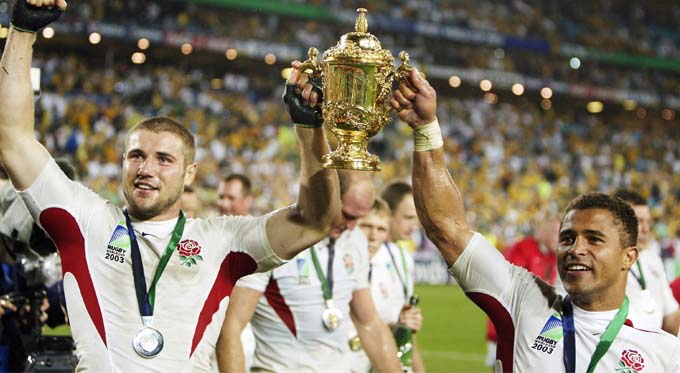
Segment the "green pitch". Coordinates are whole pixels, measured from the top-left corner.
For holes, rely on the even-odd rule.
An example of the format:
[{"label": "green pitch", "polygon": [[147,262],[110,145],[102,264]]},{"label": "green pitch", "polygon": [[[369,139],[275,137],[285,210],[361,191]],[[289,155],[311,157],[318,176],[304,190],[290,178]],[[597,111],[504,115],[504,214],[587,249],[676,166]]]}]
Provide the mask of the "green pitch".
[{"label": "green pitch", "polygon": [[423,328],[418,335],[418,344],[428,372],[490,373],[492,369],[484,366],[484,360],[486,349],[485,339],[486,321],[486,316],[476,305],[465,296],[457,285],[418,285],[415,292],[420,296],[420,304],[424,317]]}]

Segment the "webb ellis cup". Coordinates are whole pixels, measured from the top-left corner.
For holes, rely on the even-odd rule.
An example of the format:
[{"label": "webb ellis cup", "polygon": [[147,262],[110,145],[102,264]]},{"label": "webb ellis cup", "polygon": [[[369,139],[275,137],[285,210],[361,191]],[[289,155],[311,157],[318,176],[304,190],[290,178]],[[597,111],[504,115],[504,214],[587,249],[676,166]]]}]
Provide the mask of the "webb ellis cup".
[{"label": "webb ellis cup", "polygon": [[311,78],[322,78],[323,103],[322,105],[324,124],[338,139],[338,145],[335,151],[324,156],[322,166],[326,168],[348,169],[370,171],[380,170],[378,157],[367,152],[368,140],[379,132],[383,127],[391,121],[389,101],[394,77],[402,81],[409,75],[408,54],[402,51],[399,56],[402,62],[396,72],[392,64],[393,58],[390,51],[382,48],[378,39],[367,31],[366,9],[359,8],[354,31],[343,35],[337,45],[324,52],[321,65],[318,61],[318,49],[309,48],[309,58],[303,63],[301,70],[309,74]]}]

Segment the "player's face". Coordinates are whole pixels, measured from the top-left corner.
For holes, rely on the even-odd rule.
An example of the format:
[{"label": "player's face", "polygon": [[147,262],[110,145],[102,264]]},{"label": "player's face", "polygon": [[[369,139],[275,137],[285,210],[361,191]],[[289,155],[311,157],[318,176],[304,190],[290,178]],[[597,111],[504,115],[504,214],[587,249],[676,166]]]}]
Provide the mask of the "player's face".
[{"label": "player's face", "polygon": [[633,207],[638,223],[638,245],[641,250],[645,249],[651,238],[651,230],[652,220],[650,210],[648,206],[644,205],[635,205],[631,207]]},{"label": "player's face", "polygon": [[176,217],[181,207],[181,196],[185,185],[189,185],[195,176],[196,164],[184,165],[184,147],[180,138],[174,134],[165,132],[157,133],[145,130],[138,130],[129,136],[123,160],[123,189],[129,211],[131,215],[139,219],[150,220],[167,220]]},{"label": "player's face", "polygon": [[389,221],[389,217],[382,214],[377,214],[373,211],[359,220],[358,225],[367,238],[369,251],[373,253],[377,252],[381,245],[388,239]]},{"label": "player's face", "polygon": [[221,181],[218,187],[218,205],[221,213],[227,215],[237,215],[244,216],[248,215],[252,202],[252,198],[249,196],[245,196],[243,190],[243,186],[240,180],[235,179],[228,182]]},{"label": "player's face", "polygon": [[[572,210],[564,217],[559,235],[558,260],[559,273],[565,288],[577,304],[586,305],[604,301],[611,297],[617,298],[618,292],[625,292],[628,269],[635,259],[637,252],[635,248],[623,248],[620,239],[620,229],[613,214],[607,210],[601,209],[588,209],[584,210]],[[635,253],[631,254],[632,249]]]},{"label": "player's face", "polygon": [[395,242],[399,240],[407,240],[411,239],[411,234],[418,229],[419,223],[414,201],[412,194],[406,194],[399,203],[393,213],[390,225],[390,234],[391,240]]}]

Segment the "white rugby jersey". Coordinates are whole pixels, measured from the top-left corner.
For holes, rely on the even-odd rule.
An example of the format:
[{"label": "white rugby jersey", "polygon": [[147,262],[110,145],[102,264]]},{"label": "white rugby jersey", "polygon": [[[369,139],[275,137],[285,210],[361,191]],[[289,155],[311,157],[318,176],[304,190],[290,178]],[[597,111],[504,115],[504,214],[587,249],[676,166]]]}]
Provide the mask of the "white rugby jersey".
[{"label": "white rugby jersey", "polygon": [[[481,234],[476,233],[450,270],[468,297],[484,310],[494,322],[498,331],[497,372],[564,372],[563,355],[563,338],[561,310],[561,297],[556,294],[553,288],[524,269],[510,264]],[[655,373],[680,371],[680,342],[676,337],[657,329],[651,331],[636,328],[631,314],[608,350],[596,367],[595,372]],[[599,339],[616,311],[590,312],[574,307],[576,364],[575,372],[585,372]]]},{"label": "white rugby jersey", "polygon": [[[400,312],[413,294],[413,282],[414,262],[411,255],[394,243],[383,243],[375,254],[370,260],[370,274],[369,279],[372,299],[378,313],[386,325],[390,326],[398,322]],[[368,357],[363,348],[352,353],[352,367],[355,372],[369,372],[371,365]],[[401,278],[406,282],[407,293],[405,296]],[[352,324],[353,335],[357,334]],[[393,260],[390,253],[394,256]]]},{"label": "white rugby jersey", "polygon": [[[264,293],[257,306],[251,322],[257,343],[252,371],[290,372],[349,372],[349,340],[352,323],[349,312],[353,291],[368,288],[368,253],[366,237],[357,229],[345,231],[334,243],[333,278],[333,296],[335,307],[341,311],[343,318],[338,328],[330,333],[322,324],[322,315],[325,305],[320,281],[316,273],[309,249],[302,252],[286,264],[269,272],[250,275],[238,281],[237,286],[250,288]],[[328,237],[314,246],[322,271],[326,275],[328,260]]]},{"label": "white rugby jersey", "polygon": [[[413,294],[413,277],[414,265],[413,258],[405,250],[401,249],[394,243],[388,243],[382,245],[377,253],[371,259],[370,283],[372,298],[376,308],[383,321],[388,325],[395,324],[398,320],[399,314],[404,305],[408,304],[410,298]],[[404,294],[404,288],[402,284],[402,279],[406,282],[407,294]],[[394,257],[394,262],[390,254]],[[404,261],[406,265],[404,269]]]},{"label": "white rugby jersey", "polygon": [[646,289],[643,290],[641,283],[638,279],[641,279],[640,272],[636,263],[629,271],[626,292],[630,301],[630,306],[636,310],[638,314],[642,317],[641,324],[649,328],[661,328],[664,316],[670,314],[678,309],[678,304],[673,295],[666,277],[663,264],[660,257],[650,249],[646,249],[639,252],[639,262],[642,269]]},{"label": "white rugby jersey", "polygon": [[[130,242],[123,212],[80,184],[70,181],[51,159],[31,187],[20,193],[33,217],[52,237],[60,253],[69,318],[79,360],[77,371],[89,370],[96,372],[189,372],[210,370],[216,343],[223,321],[228,297],[238,278],[251,273],[270,269],[282,261],[271,250],[266,234],[266,218],[220,217],[206,220],[188,219],[181,239],[157,285],[152,326],[163,334],[165,345],[159,355],[152,359],[141,358],[132,348],[133,337],[143,326],[135,293],[130,256]],[[157,265],[169,241],[177,218],[166,222],[133,222],[143,263],[147,287],[151,284]]]}]

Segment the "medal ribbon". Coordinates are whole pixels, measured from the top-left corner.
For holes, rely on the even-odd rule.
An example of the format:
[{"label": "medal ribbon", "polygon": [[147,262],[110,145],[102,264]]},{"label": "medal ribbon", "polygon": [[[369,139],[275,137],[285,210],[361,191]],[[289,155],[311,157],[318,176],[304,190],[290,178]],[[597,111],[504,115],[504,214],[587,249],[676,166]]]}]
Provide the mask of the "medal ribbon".
[{"label": "medal ribbon", "polygon": [[398,245],[396,245],[400,252],[402,265],[404,275],[403,279],[400,272],[399,272],[395,257],[390,249],[390,244],[387,242],[385,242],[386,247],[394,266],[403,288],[405,299],[408,299],[408,282],[409,280],[407,268],[404,250]]},{"label": "medal ribbon", "polygon": [[639,274],[639,278],[633,271],[629,272],[635,277],[637,281],[640,285],[642,289],[642,290],[646,290],[646,284],[639,257],[636,262],[637,267]]},{"label": "medal ribbon", "polygon": [[[592,373],[600,360],[608,350],[625,322],[628,314],[629,304],[628,296],[626,296],[620,308],[605,330],[600,339],[592,356],[587,369],[587,373]],[[575,330],[572,304],[569,295],[562,301],[563,313],[563,332],[565,344],[564,349],[564,363],[567,373],[575,372]]]},{"label": "medal ribbon", "polygon": [[332,272],[334,253],[334,248],[335,240],[331,239],[328,248],[329,252],[328,256],[327,273],[325,277],[317,256],[315,252],[315,248],[313,247],[310,249],[312,258],[315,268],[317,275],[321,283],[324,300],[328,301],[332,300],[333,282],[333,270]]},{"label": "medal ribbon", "polygon": [[172,236],[156,269],[153,281],[147,293],[146,284],[141,256],[138,243],[127,211],[124,211],[129,236],[131,243],[131,258],[134,282],[139,309],[142,317],[153,315],[153,311],[155,300],[155,288],[174,251],[182,236],[186,219],[182,211],[180,211],[179,217],[173,231]]}]

